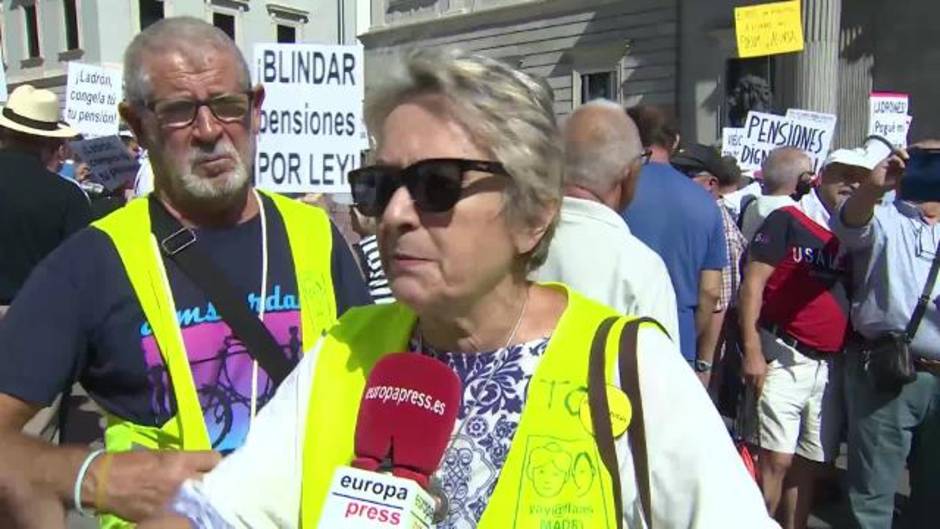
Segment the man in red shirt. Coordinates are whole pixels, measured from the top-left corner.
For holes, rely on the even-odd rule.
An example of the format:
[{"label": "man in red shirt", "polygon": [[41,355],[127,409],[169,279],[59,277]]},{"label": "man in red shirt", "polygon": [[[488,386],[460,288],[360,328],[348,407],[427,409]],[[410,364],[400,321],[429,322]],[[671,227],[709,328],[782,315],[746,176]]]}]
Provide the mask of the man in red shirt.
[{"label": "man in red shirt", "polygon": [[[840,355],[848,328],[849,304],[846,287],[846,263],[837,238],[829,229],[794,204],[774,211],[757,232],[749,248],[739,306],[744,352],[743,375],[758,396],[755,440],[760,448],[759,462],[764,498],[770,513],[776,516],[785,529],[805,529],[811,502],[813,486],[822,464],[831,461],[837,456],[842,415]],[[842,171],[824,171],[822,185],[813,191],[828,211],[832,211],[850,188]]]}]

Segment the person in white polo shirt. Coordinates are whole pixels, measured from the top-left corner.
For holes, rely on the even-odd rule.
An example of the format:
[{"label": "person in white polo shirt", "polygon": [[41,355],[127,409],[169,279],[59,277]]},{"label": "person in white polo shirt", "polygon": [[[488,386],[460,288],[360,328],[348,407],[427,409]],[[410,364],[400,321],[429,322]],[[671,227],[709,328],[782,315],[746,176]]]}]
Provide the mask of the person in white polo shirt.
[{"label": "person in white polo shirt", "polygon": [[635,123],[618,104],[604,100],[595,100],[579,107],[568,119],[564,126],[566,185],[559,221],[546,261],[534,274],[536,280],[563,282],[591,298],[601,302],[624,314],[652,317],[664,325],[674,343],[679,344],[678,318],[675,292],[666,267],[660,256],[634,236],[624,220],[617,212],[626,207],[632,198],[637,175],[649,155],[644,152]]}]

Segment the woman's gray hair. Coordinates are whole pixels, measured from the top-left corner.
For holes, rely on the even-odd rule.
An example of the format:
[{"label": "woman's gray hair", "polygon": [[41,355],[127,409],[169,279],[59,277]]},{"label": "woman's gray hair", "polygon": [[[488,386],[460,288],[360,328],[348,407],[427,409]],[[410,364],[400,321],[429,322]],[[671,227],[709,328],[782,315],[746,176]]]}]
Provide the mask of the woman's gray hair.
[{"label": "woman's gray hair", "polygon": [[[446,99],[455,117],[481,145],[488,149],[496,160],[501,162],[512,178],[507,193],[507,217],[511,224],[534,227],[545,221],[546,213],[560,206],[563,190],[564,162],[562,144],[553,108],[553,93],[547,83],[494,59],[478,55],[433,49],[417,49],[398,57],[398,65],[383,68],[384,78],[380,85],[367,93],[364,112],[366,124],[379,148],[383,142],[382,131],[384,120],[395,108],[414,97],[429,94],[441,95]],[[525,273],[535,269],[545,262],[557,219],[555,212],[551,211],[552,219],[543,237],[527,256]]]},{"label": "woman's gray hair", "polygon": [[193,17],[183,16],[163,19],[149,26],[143,31],[135,36],[124,53],[124,82],[125,100],[132,104],[145,104],[151,96],[150,70],[145,63],[145,57],[172,52],[182,53],[188,58],[200,61],[208,49],[232,53],[239,66],[242,88],[247,91],[252,86],[247,63],[238,47],[227,34],[205,21]]}]

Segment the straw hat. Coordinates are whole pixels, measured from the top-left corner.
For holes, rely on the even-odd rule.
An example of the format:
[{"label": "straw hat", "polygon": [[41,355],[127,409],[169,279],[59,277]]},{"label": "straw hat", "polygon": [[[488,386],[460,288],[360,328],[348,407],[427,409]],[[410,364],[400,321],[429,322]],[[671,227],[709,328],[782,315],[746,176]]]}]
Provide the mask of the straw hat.
[{"label": "straw hat", "polygon": [[57,96],[49,90],[37,89],[30,85],[20,85],[9,96],[5,107],[0,107],[0,126],[15,131],[30,135],[55,138],[70,138],[76,136],[77,132],[59,119],[59,105]]}]

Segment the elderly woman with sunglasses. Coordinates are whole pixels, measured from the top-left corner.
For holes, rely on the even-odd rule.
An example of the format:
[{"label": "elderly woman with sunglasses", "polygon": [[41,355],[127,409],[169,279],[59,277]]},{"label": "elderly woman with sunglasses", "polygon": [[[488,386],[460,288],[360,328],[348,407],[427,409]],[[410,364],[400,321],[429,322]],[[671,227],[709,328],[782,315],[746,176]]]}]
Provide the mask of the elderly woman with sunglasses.
[{"label": "elderly woman with sunglasses", "polygon": [[[562,193],[562,149],[548,86],[502,63],[476,56],[420,51],[409,55],[399,73],[371,92],[366,104],[366,120],[376,143],[376,164],[350,173],[353,193],[361,213],[377,218],[382,259],[397,303],[351,310],[306,357],[254,422],[246,444],[200,482],[186,484],[174,507],[198,526],[317,528],[334,469],[353,460],[354,429],[361,396],[372,366],[387,353],[410,350],[439,359],[459,376],[463,390],[453,434],[433,479],[447,506],[437,527],[457,528],[630,527],[683,528],[774,527],[712,404],[670,339],[654,324],[638,331],[639,387],[643,403],[651,506],[644,512],[625,428],[615,428],[615,473],[601,461],[596,440],[580,415],[586,399],[589,351],[597,326],[615,312],[557,284],[532,284],[526,276],[545,259]],[[625,412],[614,353],[608,357],[608,394],[621,399],[610,410]],[[159,522],[149,527],[170,527],[172,522]]]}]

